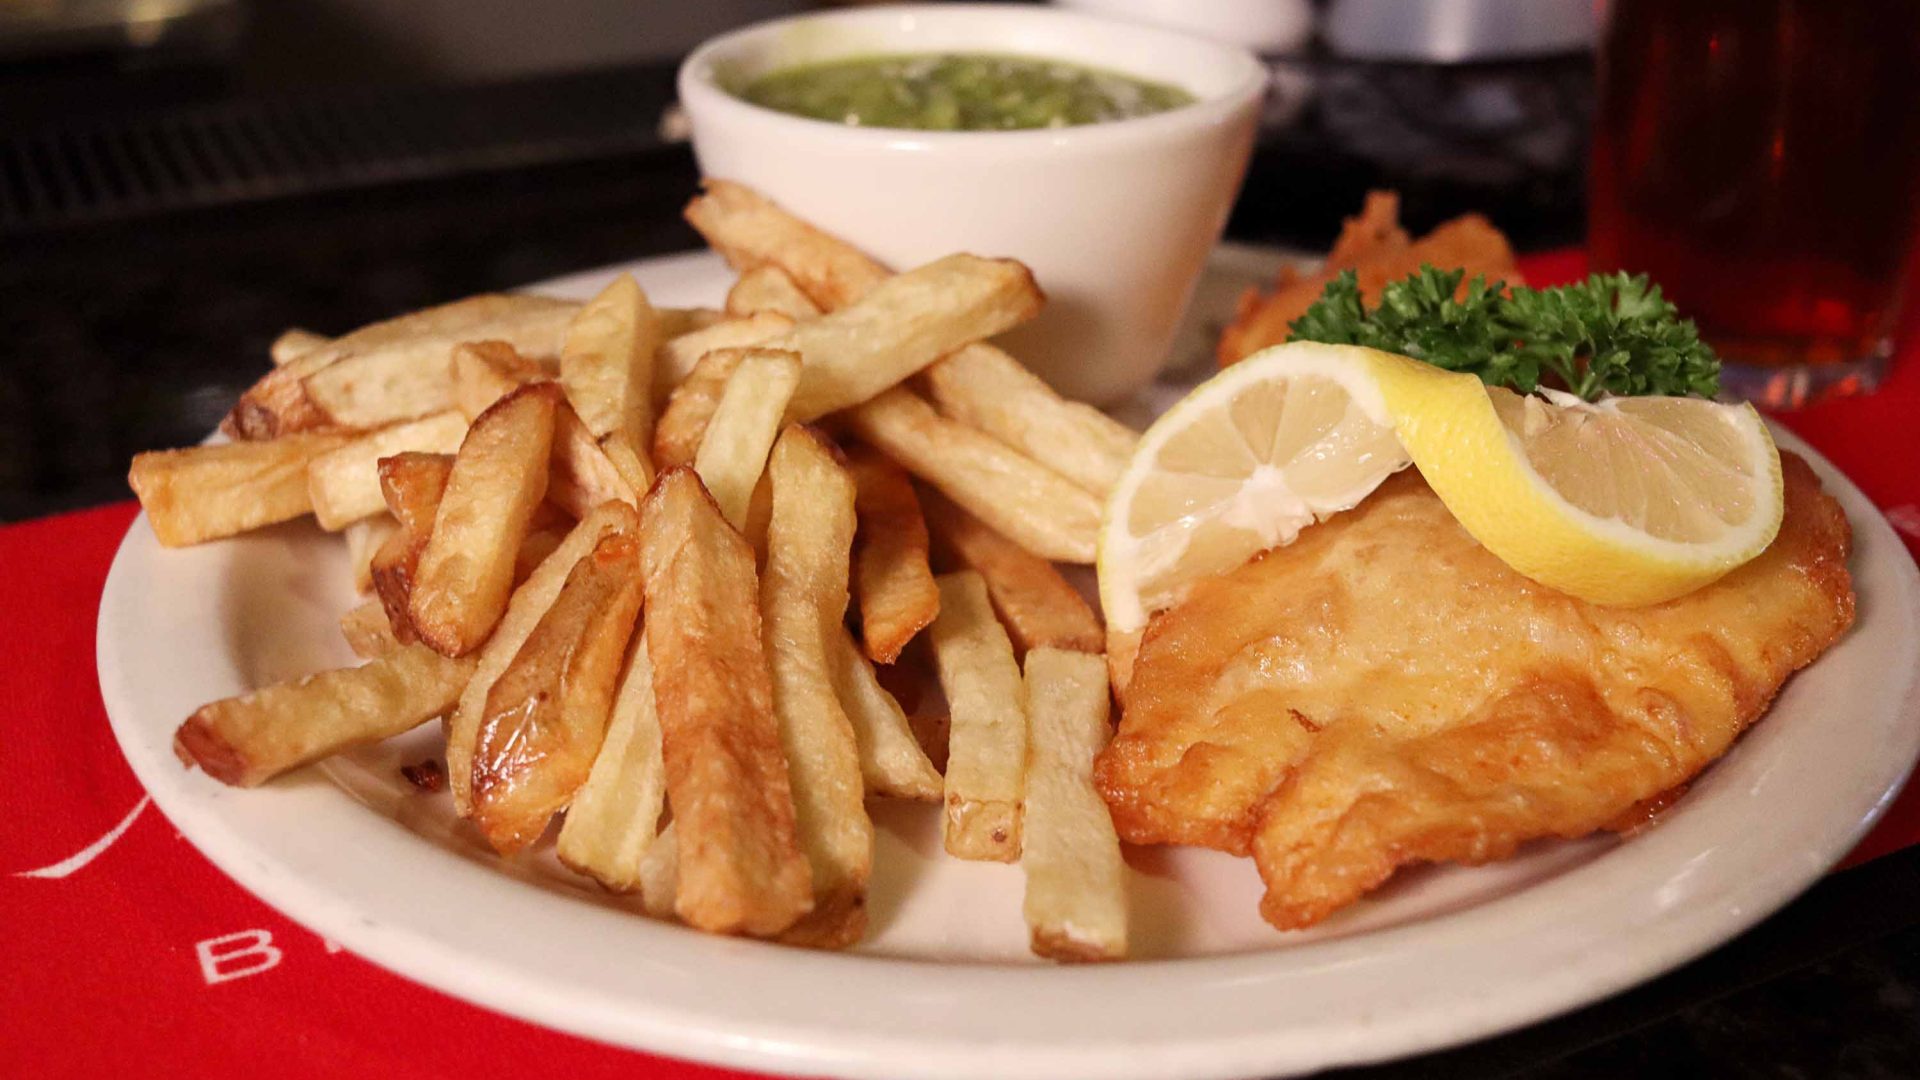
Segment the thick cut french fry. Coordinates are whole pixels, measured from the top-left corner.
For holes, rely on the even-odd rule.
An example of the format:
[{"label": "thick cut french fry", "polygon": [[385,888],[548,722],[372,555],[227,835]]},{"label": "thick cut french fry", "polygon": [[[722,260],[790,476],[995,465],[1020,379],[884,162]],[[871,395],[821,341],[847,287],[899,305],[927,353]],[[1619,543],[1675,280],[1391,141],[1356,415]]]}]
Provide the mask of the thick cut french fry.
[{"label": "thick cut french fry", "polygon": [[251,787],[289,770],[349,748],[400,734],[448,710],[475,666],[470,660],[446,658],[421,646],[407,646],[360,667],[324,672],[202,706],[179,727],[174,748],[184,763],[195,764],[211,776],[229,785]]},{"label": "thick cut french fry", "polygon": [[555,503],[578,519],[603,501],[618,500],[637,505],[643,488],[636,490],[585,425],[563,400],[557,408],[552,467],[556,478],[564,478],[565,484],[554,484],[550,490]]},{"label": "thick cut french fry", "polygon": [[300,356],[332,343],[334,339],[302,328],[295,327],[286,330],[276,337],[269,347],[269,357],[276,367],[283,366]]},{"label": "thick cut french fry", "polygon": [[780,429],[782,414],[803,375],[800,357],[792,352],[751,349],[734,366],[700,442],[694,465],[695,471],[729,523],[744,531],[752,497]]},{"label": "thick cut french fry", "polygon": [[883,455],[858,447],[849,456],[849,470],[857,485],[858,531],[854,562],[854,579],[863,641],[868,657],[878,663],[893,664],[906,644],[938,615],[938,594],[928,563],[929,536],[917,496],[906,472]]},{"label": "thick cut french fry", "polygon": [[923,399],[903,388],[895,388],[846,412],[852,431],[1001,533],[1042,558],[1071,563],[1093,562],[1102,509],[1101,500],[1053,471],[971,427],[941,416]]},{"label": "thick cut french fry", "polygon": [[[601,502],[618,499],[636,504],[644,486],[636,486],[570,406],[563,401],[556,414],[549,499],[577,519]],[[546,378],[539,365],[520,356],[510,345],[502,342],[477,342],[458,345],[452,353],[452,390],[458,409],[472,419],[515,388]]]},{"label": "thick cut french fry", "polygon": [[355,590],[363,596],[373,592],[371,559],[398,527],[398,522],[384,511],[384,502],[381,513],[354,522],[344,530]]},{"label": "thick cut french fry", "polygon": [[508,343],[497,341],[477,341],[457,344],[450,353],[451,391],[455,406],[470,422],[494,403],[521,385],[544,378],[546,374],[539,364],[524,357]]},{"label": "thick cut french fry", "polygon": [[491,687],[475,742],[471,796],[474,821],[496,850],[509,854],[524,849],[544,832],[554,813],[566,805],[586,781],[604,737],[618,676],[642,598],[637,537],[611,534],[575,564],[563,588],[512,661]]},{"label": "thick cut french fry", "polygon": [[750,497],[742,532],[760,562],[764,563],[767,550],[767,536],[772,510],[771,488],[767,478],[763,472]]},{"label": "thick cut french fry", "polygon": [[657,837],[665,799],[665,780],[659,724],[655,708],[652,669],[645,643],[636,640],[631,646],[602,744],[586,781],[574,795],[557,839],[556,852],[562,863],[617,893],[641,889],[643,864]]},{"label": "thick cut french fry", "polygon": [[694,198],[685,209],[685,218],[737,270],[746,271],[766,263],[781,267],[823,311],[843,307],[861,298],[889,276],[887,269],[850,245],[789,214],[752,189],[731,181],[711,179],[705,181],[703,194]]},{"label": "thick cut french fry", "polygon": [[[949,354],[926,369],[930,388],[942,410],[1049,465],[1095,494],[1105,495],[1129,456],[1135,436],[1128,429],[1088,406],[1064,400],[1007,354],[989,345],[977,342]],[[795,217],[747,187],[727,181],[707,181],[705,192],[687,207],[686,218],[739,270],[775,266],[824,310],[834,311],[862,298],[891,276],[887,269],[852,246]]]},{"label": "thick cut french fry", "polygon": [[833,685],[841,707],[853,727],[859,751],[861,771],[869,794],[938,803],[942,795],[942,778],[917,739],[899,702],[881,685],[871,664],[843,625],[829,631],[828,657]]},{"label": "thick cut french fry", "polygon": [[972,570],[940,575],[941,609],[929,633],[941,685],[951,710],[944,786],[944,846],[949,854],[966,859],[1013,862],[1020,855],[1022,806],[1027,747],[1026,695],[1010,641],[993,612],[983,580]]},{"label": "thick cut french fry", "polygon": [[[1051,465],[1097,495],[1109,490],[1130,453],[1135,436],[1128,429],[1088,406],[1064,400],[1002,350],[978,342],[955,351],[926,369],[930,387],[942,410]],[[755,269],[775,268],[827,311],[858,301],[892,275],[887,269],[849,244],[794,217],[750,189],[728,181],[710,181],[687,209],[688,220],[741,271],[743,284]]]},{"label": "thick cut french fry", "polygon": [[454,453],[404,452],[380,459],[377,468],[383,502],[402,528],[419,534],[423,541],[431,529],[453,468]]},{"label": "thick cut french fry", "polygon": [[1005,352],[989,344],[975,343],[949,354],[926,369],[924,376],[930,398],[943,414],[989,434],[1103,499],[1110,492],[1129,460],[1138,437],[1135,432],[1091,406],[1062,398],[1038,377]]},{"label": "thick cut french fry", "polygon": [[640,861],[639,874],[642,908],[650,917],[666,920],[675,920],[678,883],[678,849],[677,832],[670,820],[645,852]]},{"label": "thick cut french fry", "polygon": [[675,387],[688,377],[702,357],[715,350],[758,346],[790,331],[796,325],[790,317],[770,312],[764,312],[744,318],[727,319],[667,340],[656,354],[654,393],[655,402],[665,402]]},{"label": "thick cut french fry", "polygon": [[[385,422],[438,411],[446,405],[424,408],[407,415],[389,415],[391,408],[372,421],[342,421],[310,393],[304,380],[339,364],[343,370],[324,379],[326,397],[351,390],[364,392],[378,384],[381,373],[415,368],[431,369],[441,364],[452,347],[459,342],[503,335],[492,331],[502,328],[536,345],[536,352],[556,353],[561,327],[578,305],[539,297],[482,295],[372,324],[337,339],[318,339],[313,347],[294,353],[294,345],[305,341],[284,334],[293,344],[274,343],[275,367],[244,393],[222,423],[221,430],[236,439],[262,439],[293,432],[331,426],[373,427]],[[553,320],[551,340],[542,345],[538,324],[542,318]],[[430,384],[436,376],[430,369],[424,378]]]},{"label": "thick cut french fry", "polygon": [[841,631],[847,603],[850,554],[856,522],[854,483],[816,434],[797,425],[784,431],[766,465],[772,500],[760,594],[766,650],[772,678],[773,701],[789,769],[799,840],[812,871],[813,911],[782,936],[786,942],[837,949],[858,942],[867,927],[865,896],[873,858],[874,830],[864,806],[865,788],[856,734],[835,693],[828,637]]},{"label": "thick cut french fry", "polygon": [[[472,341],[503,341],[529,357],[557,355],[566,327],[579,305],[549,298],[520,295],[479,297],[409,315],[341,338],[319,354],[333,354],[335,359],[305,377],[306,395],[333,424],[369,428],[454,408],[449,358],[454,344]],[[376,329],[393,330],[407,323],[405,332],[385,333],[379,346],[356,340]]]},{"label": "thick cut french fry", "polygon": [[377,461],[404,452],[451,453],[458,449],[469,425],[460,412],[450,410],[416,420],[397,423],[363,435],[337,449],[313,459],[308,468],[309,492],[317,522],[327,531],[337,531],[384,508]]},{"label": "thick cut french fry", "polygon": [[417,641],[411,622],[410,599],[419,558],[430,536],[434,520],[452,470],[453,456],[449,454],[404,453],[381,459],[377,464],[383,498],[399,527],[385,539],[369,560],[369,575],[373,589],[388,616],[391,632],[402,644]]},{"label": "thick cut french fry", "polygon": [[645,643],[654,669],[656,709],[662,732],[669,798],[679,842],[676,911],[686,923],[708,931],[769,936],[784,932],[812,908],[811,871],[797,840],[793,799],[764,649],[753,552],[723,517],[690,468],[663,473],[643,506],[642,562],[646,583]]},{"label": "thick cut french fry", "polygon": [[338,353],[330,346],[291,357],[283,364],[278,364],[242,393],[220,424],[221,432],[236,440],[266,440],[297,432],[319,430],[338,426],[308,395],[303,379],[337,359]]},{"label": "thick cut french fry", "polygon": [[1048,561],[1030,553],[940,495],[933,495],[926,501],[926,517],[944,559],[978,572],[984,580],[993,603],[1020,656],[1032,649],[1048,646],[1090,653],[1102,652],[1105,641],[1103,625],[1083,595]]},{"label": "thick cut french fry", "polygon": [[410,600],[420,553],[428,535],[401,527],[389,535],[370,558],[369,573],[375,595],[388,617],[390,631],[398,642],[410,644],[419,641],[411,623]]},{"label": "thick cut french fry", "polygon": [[189,546],[300,517],[313,510],[306,477],[310,461],[346,444],[353,436],[349,433],[307,432],[264,440],[141,453],[134,457],[127,480],[147,513],[158,540],[167,547]]},{"label": "thick cut french fry", "polygon": [[600,447],[608,462],[630,490],[635,493],[635,502],[650,489],[655,478],[655,472],[643,443],[634,443],[626,433],[616,432],[601,440]]},{"label": "thick cut french fry", "polygon": [[426,545],[419,556],[409,603],[409,619],[418,638],[445,655],[462,656],[483,644],[508,604],[516,553],[546,492],[557,408],[562,402],[558,385],[538,382],[518,389],[477,417],[458,451]]},{"label": "thick cut french fry", "polygon": [[539,563],[512,594],[507,611],[479,654],[477,666],[447,726],[446,743],[448,775],[458,814],[470,816],[474,753],[491,689],[514,659],[559,595],[575,566],[609,534],[637,535],[640,521],[634,508],[622,502],[610,502],[597,508],[573,528],[547,558]]},{"label": "thick cut french fry", "polygon": [[867,400],[892,387],[953,350],[1014,327],[1037,314],[1045,300],[1026,267],[1016,261],[953,254],[887,280],[853,304],[798,326],[765,346],[797,352],[805,361],[801,382],[789,407],[789,419],[807,422]]},{"label": "thick cut french fry", "polygon": [[623,273],[580,310],[569,326],[560,359],[560,380],[575,411],[596,439],[619,432],[636,445],[645,445],[651,431],[653,370],[656,351],[662,343],[661,320],[632,276]]},{"label": "thick cut french fry", "polygon": [[652,462],[658,470],[693,464],[706,431],[732,373],[749,350],[745,348],[724,348],[711,351],[701,358],[692,371],[673,391],[656,424],[651,449]]},{"label": "thick cut french fry", "polygon": [[1118,960],[1127,954],[1127,923],[1123,860],[1108,808],[1091,782],[1093,760],[1109,739],[1107,671],[1100,656],[1043,647],[1027,654],[1025,676],[1029,728],[1021,864],[1026,880],[1023,914],[1030,930],[1031,949],[1040,956],[1069,961]]},{"label": "thick cut french fry", "polygon": [[373,360],[366,357],[349,357],[304,379],[307,395],[333,425],[368,429],[453,408],[453,390],[443,363],[412,361]]},{"label": "thick cut french fry", "polygon": [[766,311],[774,312],[801,321],[819,316],[823,312],[782,268],[769,263],[753,267],[742,272],[726,297],[726,309],[729,315],[744,317]]},{"label": "thick cut french fry", "polygon": [[399,649],[401,644],[393,635],[388,617],[382,603],[377,598],[367,600],[350,609],[340,619],[342,635],[355,655],[363,660],[377,659]]}]

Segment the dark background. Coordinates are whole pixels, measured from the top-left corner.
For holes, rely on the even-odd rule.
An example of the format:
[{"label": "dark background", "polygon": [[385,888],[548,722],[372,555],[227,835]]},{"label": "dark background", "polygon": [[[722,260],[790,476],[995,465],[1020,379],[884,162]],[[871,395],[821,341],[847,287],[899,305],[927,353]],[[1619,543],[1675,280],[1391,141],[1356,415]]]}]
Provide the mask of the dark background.
[{"label": "dark background", "polygon": [[[592,33],[557,36],[532,5],[477,5],[495,19],[481,34],[472,5],[348,2],[219,9],[172,39],[136,51],[88,42],[0,57],[0,522],[127,497],[125,463],[138,450],[196,442],[266,365],[267,342],[289,325],[333,334],[405,310],[583,268],[699,246],[677,214],[698,179],[688,149],[659,137],[677,55],[711,31],[792,6],[777,0],[641,7],[581,0],[566,5]],[[1386,1077],[1920,1077],[1920,852],[1910,851],[1834,875],[1761,927],[1704,959],[1609,1002],[1473,1047],[1347,1074]],[[1524,251],[1578,243],[1591,59],[1582,53],[1449,67],[1344,62],[1314,50],[1276,65],[1315,90],[1307,105],[1265,129],[1229,238],[1322,249],[1370,186],[1396,187],[1414,231],[1468,209],[1489,214]]]}]

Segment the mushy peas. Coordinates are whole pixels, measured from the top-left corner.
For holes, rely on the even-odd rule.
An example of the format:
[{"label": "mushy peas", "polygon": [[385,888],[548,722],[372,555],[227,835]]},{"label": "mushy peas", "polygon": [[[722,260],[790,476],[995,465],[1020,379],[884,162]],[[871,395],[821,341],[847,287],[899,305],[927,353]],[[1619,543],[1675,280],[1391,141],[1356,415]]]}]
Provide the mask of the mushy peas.
[{"label": "mushy peas", "polygon": [[1180,88],[1066,62],[1016,55],[960,53],[867,56],[788,68],[761,75],[736,92],[747,101],[790,114],[854,126],[945,131],[983,131],[1058,128],[1127,119],[1167,111],[1193,102],[1195,97]]}]

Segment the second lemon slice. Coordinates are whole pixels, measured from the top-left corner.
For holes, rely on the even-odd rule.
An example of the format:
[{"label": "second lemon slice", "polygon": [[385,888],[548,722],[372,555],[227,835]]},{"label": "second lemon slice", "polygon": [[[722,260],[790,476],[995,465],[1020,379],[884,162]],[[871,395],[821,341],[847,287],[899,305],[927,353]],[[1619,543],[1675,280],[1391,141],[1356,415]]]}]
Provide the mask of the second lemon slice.
[{"label": "second lemon slice", "polygon": [[1620,397],[1591,402],[1550,390],[1526,396],[1404,357],[1376,353],[1370,368],[1394,419],[1396,433],[1434,491],[1471,535],[1515,570],[1551,588],[1600,604],[1633,607],[1672,599],[1710,583],[1765,550],[1779,530],[1784,506],[1779,452],[1754,408],[1688,397]]}]

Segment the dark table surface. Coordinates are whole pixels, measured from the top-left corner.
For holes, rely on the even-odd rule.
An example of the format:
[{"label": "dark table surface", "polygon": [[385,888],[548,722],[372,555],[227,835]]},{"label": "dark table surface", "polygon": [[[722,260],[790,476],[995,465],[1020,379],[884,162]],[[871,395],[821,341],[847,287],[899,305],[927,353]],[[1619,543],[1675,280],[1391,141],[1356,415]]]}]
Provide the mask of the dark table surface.
[{"label": "dark table surface", "polygon": [[[8,182],[21,191],[21,161],[46,163],[57,150],[43,108],[32,115],[38,127],[6,129],[6,95],[0,91],[0,474],[0,522],[125,498],[124,465],[137,450],[195,442],[264,368],[267,342],[288,325],[335,333],[402,310],[607,263],[698,246],[677,212],[697,180],[690,153],[652,137],[668,92],[665,68],[503,89],[461,105],[436,97],[424,108],[472,109],[508,124],[516,107],[614,95],[627,119],[596,132],[575,132],[519,154],[456,147],[435,167],[360,172],[328,182],[246,188],[99,212],[5,216]],[[1920,848],[1837,873],[1749,933],[1667,976],[1567,1016],[1461,1049],[1341,1074],[1350,1076],[1591,1078],[1671,1074],[1768,1077],[1920,1077]],[[1266,145],[1230,232],[1236,240],[1320,244],[1378,171],[1347,160],[1327,168],[1291,211],[1261,195],[1263,186],[1314,165],[1313,145]],[[1499,218],[1523,247],[1578,241],[1578,207],[1536,188],[1513,197]],[[1410,207],[1415,226],[1446,212],[1459,192],[1416,185]]]}]

